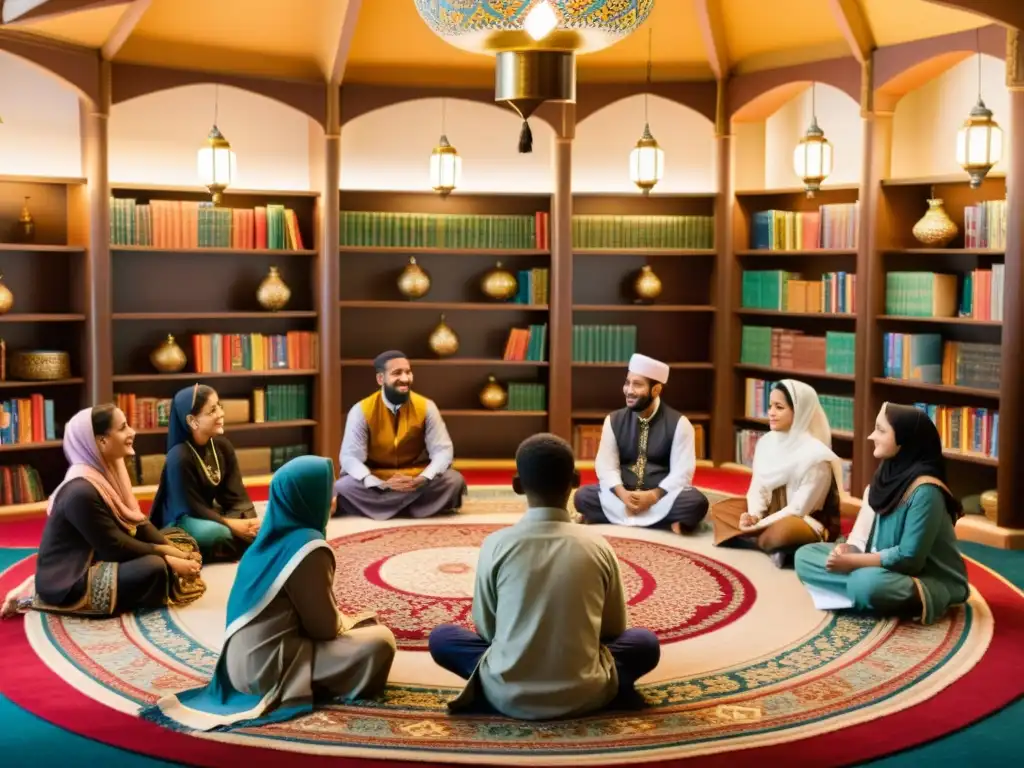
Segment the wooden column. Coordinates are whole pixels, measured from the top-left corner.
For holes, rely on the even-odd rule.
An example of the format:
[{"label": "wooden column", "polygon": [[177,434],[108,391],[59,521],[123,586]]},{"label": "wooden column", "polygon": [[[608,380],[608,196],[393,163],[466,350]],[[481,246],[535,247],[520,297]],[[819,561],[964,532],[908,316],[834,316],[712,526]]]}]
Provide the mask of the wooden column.
[{"label": "wooden column", "polygon": [[734,439],[735,391],[736,378],[734,366],[740,360],[738,347],[741,334],[741,323],[735,312],[738,267],[734,253],[735,179],[735,141],[726,112],[727,82],[719,80],[718,87],[716,125],[716,151],[717,195],[715,205],[715,245],[716,251],[714,301],[716,308],[714,330],[713,356],[715,380],[712,404],[711,443],[709,457],[717,464],[735,461]]},{"label": "wooden column", "polygon": [[317,301],[320,360],[319,365],[320,375],[316,399],[318,424],[316,450],[319,455],[337,458],[340,448],[343,415],[341,411],[341,392],[339,234],[341,136],[340,89],[338,82],[328,83],[326,95],[327,101],[326,123],[322,141],[322,156],[319,163],[320,200],[318,210],[319,220],[317,230],[319,234],[317,280]]},{"label": "wooden column", "polygon": [[109,207],[110,188],[108,170],[109,119],[111,108],[111,62],[100,61],[99,93],[96,102],[84,99],[80,102],[83,170],[87,185],[79,193],[82,218],[86,223],[85,230],[78,237],[87,248],[82,276],[86,313],[85,331],[86,341],[83,362],[87,404],[113,401],[111,260],[109,243],[110,223]]},{"label": "wooden column", "polygon": [[[1024,432],[1024,308],[1020,302],[1024,292],[1024,270],[1022,266],[1022,250],[1024,246],[1024,41],[1019,30],[1010,30],[1008,34],[1007,59],[1007,83],[1009,90],[1010,113],[1008,122],[1007,223],[1005,260],[1004,311],[1002,327],[1002,348],[999,412],[1000,420],[998,486],[999,500],[997,522],[1001,528],[1024,529],[1024,448],[1021,443]],[[1018,546],[1024,546],[1024,531],[1019,531]]]},{"label": "wooden column", "polygon": [[883,355],[880,331],[876,324],[877,315],[884,314],[885,298],[885,272],[882,251],[889,243],[889,222],[884,210],[881,182],[890,175],[893,137],[893,112],[879,110],[872,99],[871,64],[865,66],[863,75],[865,86],[862,90],[863,147],[859,197],[860,205],[858,226],[856,319],[853,469],[850,494],[859,498],[873,474],[877,464],[872,455],[872,446],[866,438],[874,430],[874,423],[880,403],[873,397],[873,378],[881,375]]},{"label": "wooden column", "polygon": [[572,183],[572,143],[575,133],[575,104],[562,104],[555,136],[552,159],[554,184],[549,223],[551,252],[549,306],[549,319],[548,431],[572,442],[572,344],[573,304]]}]

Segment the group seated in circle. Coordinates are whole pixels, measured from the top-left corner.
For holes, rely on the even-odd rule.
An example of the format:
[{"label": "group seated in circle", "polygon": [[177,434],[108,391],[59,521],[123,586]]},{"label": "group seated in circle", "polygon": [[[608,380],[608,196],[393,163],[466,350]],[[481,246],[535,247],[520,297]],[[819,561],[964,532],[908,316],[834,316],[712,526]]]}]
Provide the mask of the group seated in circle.
[{"label": "group seated in circle", "polygon": [[[596,523],[658,528],[685,536],[701,534],[708,513],[715,545],[764,552],[780,569],[792,564],[814,607],[933,623],[970,596],[966,568],[956,544],[954,523],[963,510],[947,488],[941,442],[934,424],[920,408],[885,403],[869,437],[879,462],[848,540],[839,532],[839,471],[825,414],[813,387],[791,379],[775,383],[770,391],[769,431],[757,444],[747,496],[712,505],[692,484],[695,463],[692,424],[662,401],[669,366],[638,354],[630,362],[623,387],[624,407],[605,418],[596,467],[597,485],[582,488],[572,449],[563,439],[544,433],[526,439],[517,450],[513,491],[526,497],[527,510],[519,521],[488,536],[479,552],[472,609],[474,629],[446,624],[433,629],[428,644],[433,661],[467,681],[449,707],[452,713],[487,712],[528,720],[581,716],[605,708],[634,710],[645,706],[636,681],[655,670],[661,657],[657,636],[645,628],[630,627],[619,563]],[[194,602],[206,592],[201,567],[215,561],[239,561],[228,601],[225,642],[208,685],[164,698],[140,714],[200,731],[285,720],[332,701],[374,697],[385,687],[396,651],[395,637],[372,611],[349,617],[338,610],[332,588],[337,559],[325,536],[332,513],[385,520],[400,514],[419,518],[458,509],[467,488],[453,467],[454,449],[435,403],[413,391],[409,359],[398,351],[381,354],[376,363],[379,388],[348,413],[338,478],[328,457],[293,458],[274,474],[262,518],[246,492],[216,391],[198,383],[173,396],[165,466],[149,518],[142,512],[130,486],[124,459],[134,454],[134,432],[121,410],[109,404],[81,410],[66,425],[63,445],[70,467],[51,497],[35,575],[6,597],[5,618],[32,610],[97,617]],[[560,652],[570,636],[574,653]]]}]

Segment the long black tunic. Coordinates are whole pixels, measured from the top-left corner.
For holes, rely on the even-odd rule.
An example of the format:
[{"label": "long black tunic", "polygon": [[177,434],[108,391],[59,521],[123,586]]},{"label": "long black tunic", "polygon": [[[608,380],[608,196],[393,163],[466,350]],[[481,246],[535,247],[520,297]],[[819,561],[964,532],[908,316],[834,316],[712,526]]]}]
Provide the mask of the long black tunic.
[{"label": "long black tunic", "polygon": [[[135,537],[131,536],[117,521],[114,514],[91,483],[82,477],[72,480],[59,492],[45,525],[38,554],[36,570],[36,592],[46,603],[56,606],[71,606],[85,594],[90,565],[99,561],[127,564],[150,556],[158,557],[156,546],[169,543],[153,524],[145,522],[137,526]],[[162,581],[162,585],[122,585],[119,575],[117,610],[127,610],[137,606],[130,605],[132,595],[152,592],[151,586],[166,594],[167,575],[166,568],[145,567],[128,569],[132,575]]]}]

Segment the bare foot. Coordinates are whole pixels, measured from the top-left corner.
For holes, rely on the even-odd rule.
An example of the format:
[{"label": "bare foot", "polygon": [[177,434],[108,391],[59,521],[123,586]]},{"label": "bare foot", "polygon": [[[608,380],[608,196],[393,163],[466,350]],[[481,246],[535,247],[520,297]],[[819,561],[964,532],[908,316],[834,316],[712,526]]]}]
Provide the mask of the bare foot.
[{"label": "bare foot", "polygon": [[683,533],[681,526],[679,522],[672,522],[670,527],[671,527],[672,532],[678,535],[682,535]]}]

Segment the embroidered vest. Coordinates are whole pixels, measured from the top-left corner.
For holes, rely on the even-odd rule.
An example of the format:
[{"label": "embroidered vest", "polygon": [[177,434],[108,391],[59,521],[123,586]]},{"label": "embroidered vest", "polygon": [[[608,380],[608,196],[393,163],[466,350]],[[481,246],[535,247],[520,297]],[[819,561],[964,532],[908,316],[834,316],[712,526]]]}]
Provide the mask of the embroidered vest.
[{"label": "embroidered vest", "polygon": [[616,411],[610,417],[612,431],[615,436],[619,453],[623,485],[629,490],[643,489],[648,490],[656,488],[669,472],[672,443],[681,414],[661,402],[656,412],[648,422],[645,461],[637,462],[641,457],[641,426],[639,416],[627,408]]},{"label": "embroidered vest", "polygon": [[375,476],[385,479],[396,473],[415,475],[429,463],[426,447],[426,418],[428,399],[411,392],[409,400],[398,409],[397,417],[387,406],[379,390],[359,403],[369,429],[366,465]]}]

